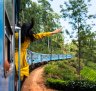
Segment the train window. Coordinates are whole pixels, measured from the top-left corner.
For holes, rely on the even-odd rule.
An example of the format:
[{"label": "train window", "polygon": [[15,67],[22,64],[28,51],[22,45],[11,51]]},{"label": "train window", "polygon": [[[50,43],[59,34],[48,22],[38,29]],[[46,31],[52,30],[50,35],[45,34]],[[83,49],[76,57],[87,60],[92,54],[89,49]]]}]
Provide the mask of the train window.
[{"label": "train window", "polygon": [[14,57],[13,51],[13,47],[14,49],[13,44],[13,32],[10,24],[6,13],[5,11],[5,31],[4,44],[4,51],[5,55],[4,68],[5,72],[4,73],[5,78],[6,76],[6,72],[8,72],[11,64],[9,64],[13,62],[13,55]]},{"label": "train window", "polygon": [[14,15],[13,11],[14,13],[13,8],[14,10],[13,5],[13,0],[5,0],[5,8],[7,15],[8,18],[11,26],[13,26],[14,22],[13,24],[13,16]]},{"label": "train window", "polygon": [[5,58],[7,57],[8,61],[10,62],[8,63],[12,62],[12,52],[13,50],[12,47],[13,49],[12,45],[13,47],[12,43],[13,45],[12,41],[13,43],[12,38],[13,34],[10,26],[8,20],[6,16],[5,18],[5,48],[6,46],[5,55],[6,55]]},{"label": "train window", "polygon": [[11,53],[10,42],[11,44],[10,40],[9,40],[7,35],[5,33],[5,60],[8,60],[9,64],[11,62],[10,58],[11,56],[10,55]]}]

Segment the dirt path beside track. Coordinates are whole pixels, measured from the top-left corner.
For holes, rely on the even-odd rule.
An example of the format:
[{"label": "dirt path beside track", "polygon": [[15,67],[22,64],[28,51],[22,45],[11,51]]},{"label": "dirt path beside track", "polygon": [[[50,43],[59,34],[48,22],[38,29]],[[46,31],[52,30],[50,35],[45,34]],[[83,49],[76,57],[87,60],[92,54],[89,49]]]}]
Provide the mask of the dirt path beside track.
[{"label": "dirt path beside track", "polygon": [[47,88],[44,84],[44,77],[43,76],[44,66],[43,66],[41,67],[40,67],[34,70],[30,73],[29,77],[27,77],[22,87],[21,91],[57,91],[52,89]]}]

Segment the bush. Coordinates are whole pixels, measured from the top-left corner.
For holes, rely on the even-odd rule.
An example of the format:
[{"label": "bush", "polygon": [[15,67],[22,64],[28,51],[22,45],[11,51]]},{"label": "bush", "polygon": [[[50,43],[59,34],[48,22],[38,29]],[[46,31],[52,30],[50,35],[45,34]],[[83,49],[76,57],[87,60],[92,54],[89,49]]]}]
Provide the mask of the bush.
[{"label": "bush", "polygon": [[49,78],[46,80],[46,85],[47,85],[52,88],[59,90],[66,91],[96,91],[96,82],[94,82],[86,80],[83,80],[79,81],[81,80],[69,81],[65,81],[57,79]]},{"label": "bush", "polygon": [[65,63],[61,61],[60,63],[60,61],[58,62],[54,63],[56,62],[49,63],[51,64],[46,65],[44,72],[46,77],[59,78],[57,79],[68,80],[73,80],[78,78],[78,75],[76,73],[76,69],[73,67],[66,64],[63,64]]},{"label": "bush", "polygon": [[84,79],[92,81],[96,81],[96,70],[91,69],[93,68],[88,67],[84,67],[82,71],[81,69],[81,75],[83,78]]},{"label": "bush", "polygon": [[95,70],[96,70],[96,63],[95,63],[91,61],[87,62],[87,63],[86,67],[87,66]]},{"label": "bush", "polygon": [[46,85],[52,88],[59,90],[61,90],[65,88],[66,85],[67,87],[67,82],[66,82],[62,80],[50,78],[47,78],[46,83]]}]

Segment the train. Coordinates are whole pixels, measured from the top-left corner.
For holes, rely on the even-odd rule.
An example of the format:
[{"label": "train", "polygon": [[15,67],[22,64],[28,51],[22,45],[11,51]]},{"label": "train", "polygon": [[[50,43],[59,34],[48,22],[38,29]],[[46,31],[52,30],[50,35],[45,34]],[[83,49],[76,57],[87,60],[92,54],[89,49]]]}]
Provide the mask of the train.
[{"label": "train", "polygon": [[[22,0],[0,0],[0,56],[1,54],[0,63],[0,91],[19,91],[21,90],[20,75],[20,66],[19,66],[18,71],[19,76],[18,79],[18,84],[16,87],[15,82],[15,66],[14,62],[15,46],[15,33],[16,31],[19,35],[18,40],[19,44],[18,42],[18,65],[21,65],[20,64],[20,59],[21,43],[21,28],[17,26],[18,24],[19,17],[20,5],[20,1]],[[29,50],[28,49],[27,55],[28,53],[27,58],[27,60],[29,64],[29,65],[41,62],[46,61],[46,62],[51,60],[66,59],[72,58],[72,55],[54,54],[45,54],[33,52]],[[7,59],[10,65],[10,68],[6,71],[4,67],[4,63]]]},{"label": "train", "polygon": [[[17,19],[18,15],[18,10],[19,10],[18,6],[18,2],[21,0],[0,0],[0,56],[1,54],[0,63],[0,91],[15,91],[15,71],[14,58],[15,48],[14,33],[17,32],[20,34],[20,27],[19,29],[16,25],[18,18]],[[5,70],[4,64],[7,59],[8,61],[10,65],[10,66],[9,70]],[[19,52],[17,53],[20,53],[20,50],[18,50]],[[18,86],[18,91],[19,91],[19,87]],[[20,44],[19,45],[20,47]]]},{"label": "train", "polygon": [[45,54],[41,53],[33,52],[29,50],[27,50],[27,61],[29,65],[34,64],[41,62],[47,62],[57,60],[69,59],[73,57],[71,54]]}]

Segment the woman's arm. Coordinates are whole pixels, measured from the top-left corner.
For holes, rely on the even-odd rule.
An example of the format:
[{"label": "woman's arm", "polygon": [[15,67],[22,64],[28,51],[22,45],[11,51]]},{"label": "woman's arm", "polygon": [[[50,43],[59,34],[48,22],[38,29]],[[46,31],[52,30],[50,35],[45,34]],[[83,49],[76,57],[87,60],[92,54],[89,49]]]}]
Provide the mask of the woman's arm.
[{"label": "woman's arm", "polygon": [[57,29],[51,32],[51,35],[56,34],[62,31],[63,27],[58,29]]},{"label": "woman's arm", "polygon": [[52,35],[55,34],[56,34],[62,31],[62,28],[58,29],[57,29],[51,32],[46,32],[35,34],[32,35],[37,39],[42,39],[43,37],[47,37]]}]

